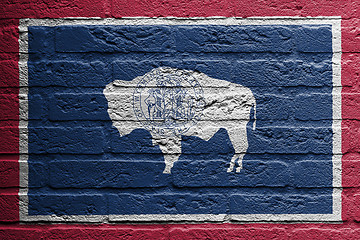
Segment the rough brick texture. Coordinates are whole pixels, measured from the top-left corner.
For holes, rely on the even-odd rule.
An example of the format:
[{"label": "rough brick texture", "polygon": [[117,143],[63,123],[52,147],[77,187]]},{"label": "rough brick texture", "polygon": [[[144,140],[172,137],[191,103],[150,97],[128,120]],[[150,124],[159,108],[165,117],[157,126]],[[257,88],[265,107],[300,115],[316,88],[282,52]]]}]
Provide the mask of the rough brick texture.
[{"label": "rough brick texture", "polygon": [[[12,0],[0,2],[0,225],[0,239],[265,239],[360,239],[360,176],[360,124],[359,80],[360,52],[360,2],[355,0],[330,1],[326,0],[297,1],[183,0],[152,0],[76,1],[60,0],[26,1]],[[121,216],[97,221],[95,225],[70,220],[71,224],[28,221],[19,223],[19,188],[21,195],[19,159],[19,129],[24,132],[24,126],[19,126],[19,105],[19,42],[19,19],[34,18],[98,17],[117,18],[138,16],[155,17],[212,17],[293,16],[298,17],[341,16],[341,107],[342,163],[342,222],[320,223],[297,222],[243,224],[226,218],[215,223],[203,224],[185,220],[185,224],[163,224],[165,220],[121,224]],[[270,28],[265,26],[239,29],[234,28],[229,36],[228,28],[182,26],[171,28],[167,26],[134,28],[64,26],[52,28],[40,27],[29,30],[30,58],[28,64],[29,80],[29,144],[31,152],[29,174],[31,180],[29,213],[63,215],[154,214],[201,214],[205,212],[216,214],[233,213],[240,214],[315,213],[328,211],[332,192],[332,150],[332,112],[328,111],[332,94],[331,69],[332,46],[326,42],[332,36],[327,26],[293,28],[281,26]],[[256,135],[249,136],[249,146],[240,178],[226,172],[208,177],[220,169],[226,169],[235,151],[229,132],[221,128],[210,141],[190,136],[183,137],[181,146],[182,156],[174,165],[171,175],[162,174],[165,164],[163,154],[166,150],[152,145],[152,135],[140,128],[121,138],[108,115],[108,104],[102,92],[106,84],[118,79],[129,81],[161,66],[189,69],[199,72],[210,72],[211,77],[235,82],[241,78],[255,95],[258,106]],[[218,123],[229,120],[222,112],[216,119]],[[118,98],[124,100],[134,97],[125,92]],[[119,108],[126,106],[119,101],[113,104]],[[219,111],[227,111],[226,100]],[[221,91],[211,97],[221,96]],[[208,191],[209,186],[217,191]]]}]

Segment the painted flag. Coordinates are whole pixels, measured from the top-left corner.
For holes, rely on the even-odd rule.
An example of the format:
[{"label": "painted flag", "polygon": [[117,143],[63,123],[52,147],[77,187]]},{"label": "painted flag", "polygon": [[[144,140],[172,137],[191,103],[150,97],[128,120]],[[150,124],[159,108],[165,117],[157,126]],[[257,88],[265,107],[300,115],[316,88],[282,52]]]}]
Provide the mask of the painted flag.
[{"label": "painted flag", "polygon": [[265,25],[263,19],[194,19],[183,21],[164,19],[93,20],[89,19],[31,20],[21,22],[28,34],[19,41],[28,54],[25,76],[28,88],[27,131],[20,136],[23,141],[22,150],[29,152],[22,164],[22,180],[27,189],[20,202],[22,220],[65,221],[69,219],[84,221],[104,219],[124,221],[164,220],[223,221],[225,217],[241,221],[289,220],[314,221],[341,221],[341,193],[339,189],[341,176],[337,169],[341,160],[340,137],[340,77],[336,62],[340,60],[340,21],[335,19],[298,18],[290,22],[268,18]]}]

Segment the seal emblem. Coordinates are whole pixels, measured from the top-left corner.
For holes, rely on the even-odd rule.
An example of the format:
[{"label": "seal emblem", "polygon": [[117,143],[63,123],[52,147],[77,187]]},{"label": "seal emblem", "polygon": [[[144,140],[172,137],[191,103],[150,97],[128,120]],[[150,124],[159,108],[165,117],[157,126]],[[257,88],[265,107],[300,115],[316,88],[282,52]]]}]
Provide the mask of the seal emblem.
[{"label": "seal emblem", "polygon": [[179,136],[186,132],[200,120],[204,106],[203,90],[199,83],[194,76],[192,71],[181,70],[163,67],[155,69],[141,77],[134,91],[133,98],[133,107],[135,115],[145,128],[154,134],[166,137],[172,135]]}]

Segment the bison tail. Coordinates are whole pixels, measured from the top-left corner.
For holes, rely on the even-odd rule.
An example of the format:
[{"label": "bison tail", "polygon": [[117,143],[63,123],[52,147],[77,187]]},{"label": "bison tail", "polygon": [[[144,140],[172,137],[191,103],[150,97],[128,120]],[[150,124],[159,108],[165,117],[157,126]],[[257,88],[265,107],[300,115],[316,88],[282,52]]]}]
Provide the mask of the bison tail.
[{"label": "bison tail", "polygon": [[256,128],[256,101],[255,99],[253,106],[254,111],[253,112],[254,116],[253,129],[254,131]]}]

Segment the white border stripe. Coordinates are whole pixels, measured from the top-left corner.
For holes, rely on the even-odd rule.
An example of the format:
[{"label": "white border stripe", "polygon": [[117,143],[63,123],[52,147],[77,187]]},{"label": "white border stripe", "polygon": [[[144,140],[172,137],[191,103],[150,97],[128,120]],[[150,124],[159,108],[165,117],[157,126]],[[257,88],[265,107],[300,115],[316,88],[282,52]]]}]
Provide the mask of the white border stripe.
[{"label": "white border stripe", "polygon": [[20,86],[19,93],[19,146],[19,184],[20,188],[19,193],[19,216],[21,222],[28,214],[28,152],[28,64],[27,66],[28,58],[28,35],[27,31],[22,33],[19,29],[19,88]]},{"label": "white border stripe", "polygon": [[[20,37],[19,38],[19,52],[20,56],[19,65],[20,91],[20,135],[19,139],[20,143],[20,189],[19,193],[20,201],[20,221],[25,221],[78,222],[89,223],[98,222],[102,223],[107,222],[141,222],[148,221],[155,222],[164,221],[166,222],[171,221],[176,222],[180,221],[209,222],[229,222],[233,221],[244,222],[280,222],[284,223],[289,222],[341,222],[341,194],[342,190],[341,177],[342,171],[341,160],[342,156],[341,149],[341,121],[335,121],[342,119],[341,110],[341,16],[333,17],[262,17],[240,18],[213,17],[205,18],[200,17],[188,18],[167,17],[163,18],[129,17],[120,19],[100,18],[72,18],[50,19],[20,19],[19,26]],[[333,130],[333,214],[251,214],[231,215],[221,214],[217,215],[211,214],[180,214],[174,215],[160,214],[138,215],[69,215],[65,216],[47,215],[28,216],[28,209],[28,134],[27,130],[28,112],[28,70],[27,66],[28,56],[28,26],[35,26],[87,25],[226,25],[309,25],[312,24],[318,25],[329,24],[332,26],[332,37],[333,55],[332,59],[333,81],[333,122],[332,126]]]},{"label": "white border stripe", "polygon": [[341,83],[341,21],[337,21],[336,23],[332,24],[332,44],[333,50],[332,65],[333,87],[332,95],[333,97],[333,122],[332,126],[333,132],[333,154],[332,158],[333,166],[333,188],[334,186],[333,195],[333,214],[341,217],[342,204],[341,203],[342,181],[341,177],[342,173],[342,157],[341,140],[342,142],[341,133],[341,121],[334,121],[334,119],[342,119],[341,108],[342,110],[341,95],[342,86]]}]

